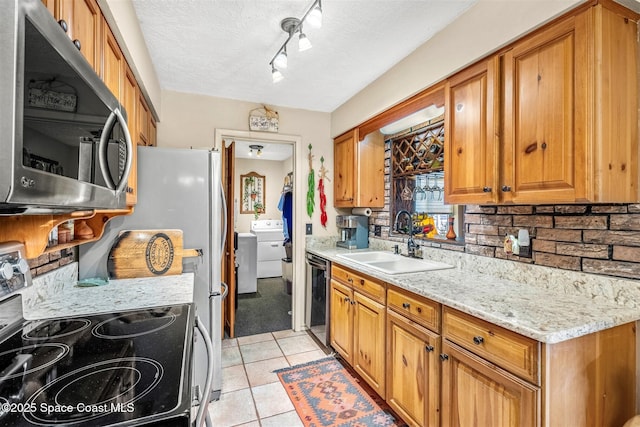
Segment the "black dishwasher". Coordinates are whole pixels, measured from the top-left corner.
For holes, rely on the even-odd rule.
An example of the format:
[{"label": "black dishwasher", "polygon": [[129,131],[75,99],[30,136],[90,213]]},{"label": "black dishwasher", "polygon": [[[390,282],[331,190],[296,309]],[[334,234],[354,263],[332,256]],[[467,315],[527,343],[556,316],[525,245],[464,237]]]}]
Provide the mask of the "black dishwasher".
[{"label": "black dishwasher", "polygon": [[329,346],[329,333],[330,323],[329,319],[330,301],[330,277],[331,265],[329,261],[317,255],[307,252],[306,257],[307,269],[306,280],[307,294],[307,322],[310,332],[325,346]]}]

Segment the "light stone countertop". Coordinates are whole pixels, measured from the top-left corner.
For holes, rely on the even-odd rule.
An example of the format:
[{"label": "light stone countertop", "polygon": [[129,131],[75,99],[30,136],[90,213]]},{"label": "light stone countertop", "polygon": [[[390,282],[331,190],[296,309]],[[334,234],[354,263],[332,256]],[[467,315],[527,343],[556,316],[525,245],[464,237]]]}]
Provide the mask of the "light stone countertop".
[{"label": "light stone countertop", "polygon": [[[552,344],[620,325],[640,319],[640,308],[628,301],[637,295],[625,295],[627,304],[616,303],[614,291],[609,299],[606,293],[592,296],[566,290],[577,284],[551,286],[547,283],[532,284],[507,279],[478,271],[471,262],[459,260],[472,255],[465,254],[451,254],[450,260],[440,254],[451,251],[436,251],[431,253],[440,257],[435,260],[455,265],[452,269],[389,275],[340,257],[339,254],[383,249],[348,250],[334,247],[325,247],[307,244],[306,250],[324,258],[425,297],[541,342]],[[513,265],[514,275],[519,263],[491,259],[480,262],[509,263]],[[637,281],[630,281],[633,293],[640,287]],[[542,269],[541,279],[548,278]],[[609,279],[603,277],[602,282],[606,284]],[[424,259],[433,259],[427,254]],[[597,276],[591,280],[599,280]]]},{"label": "light stone countertop", "polygon": [[108,284],[102,286],[88,287],[77,287],[77,263],[73,263],[59,269],[33,279],[33,285],[21,291],[23,299],[23,312],[25,319],[32,320],[92,314],[117,312],[135,309],[189,303],[193,303],[193,290],[194,276],[192,272],[179,275],[144,278],[110,280]]}]

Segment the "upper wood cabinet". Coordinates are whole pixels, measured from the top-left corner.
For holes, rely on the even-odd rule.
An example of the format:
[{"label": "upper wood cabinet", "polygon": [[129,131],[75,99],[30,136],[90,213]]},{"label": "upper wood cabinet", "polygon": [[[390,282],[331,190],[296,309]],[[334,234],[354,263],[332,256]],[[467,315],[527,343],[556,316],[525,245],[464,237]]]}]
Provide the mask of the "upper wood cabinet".
[{"label": "upper wood cabinet", "polygon": [[149,145],[152,146],[157,146],[157,125],[155,119],[154,119],[152,114],[150,114],[149,117],[150,118],[149,123]]},{"label": "upper wood cabinet", "polygon": [[137,110],[137,135],[134,142],[138,145],[149,145],[149,135],[150,121],[149,117],[150,115],[149,108],[143,95],[140,90],[139,92]]},{"label": "upper wood cabinet", "polygon": [[334,141],[334,205],[339,208],[360,207],[384,207],[384,137],[379,131],[368,133],[361,142],[358,128],[337,137]]},{"label": "upper wood cabinet", "polygon": [[102,41],[101,37],[103,20],[101,12],[96,0],[57,0],[57,9],[55,17],[58,21],[63,20],[67,23],[67,33],[71,39],[96,72],[101,76]]},{"label": "upper wood cabinet", "polygon": [[526,204],[584,202],[638,202],[638,80],[637,25],[638,15],[611,2],[604,2],[578,10],[518,41],[493,57],[479,63],[450,78],[447,83],[446,100],[445,199],[447,203],[503,203]]},{"label": "upper wood cabinet", "polygon": [[104,44],[103,48],[102,69],[101,73],[102,79],[114,95],[122,104],[124,100],[124,92],[125,66],[126,62],[124,58],[121,50],[112,32],[105,21],[103,24],[103,36]]},{"label": "upper wood cabinet", "polygon": [[445,86],[445,175],[445,192],[446,202],[450,204],[481,203],[497,203],[497,192],[492,190],[496,185],[497,150],[494,121],[498,113],[496,99],[499,89],[496,85],[499,80],[495,74],[499,64],[496,57],[475,65],[457,74],[448,80]]},{"label": "upper wood cabinet", "polygon": [[132,166],[128,181],[126,200],[128,206],[134,206],[137,202],[137,145],[136,141],[137,129],[137,117],[138,93],[138,86],[134,75],[129,66],[125,64],[122,97],[122,104],[126,112],[129,131],[132,139],[132,143],[134,147],[132,159]]}]

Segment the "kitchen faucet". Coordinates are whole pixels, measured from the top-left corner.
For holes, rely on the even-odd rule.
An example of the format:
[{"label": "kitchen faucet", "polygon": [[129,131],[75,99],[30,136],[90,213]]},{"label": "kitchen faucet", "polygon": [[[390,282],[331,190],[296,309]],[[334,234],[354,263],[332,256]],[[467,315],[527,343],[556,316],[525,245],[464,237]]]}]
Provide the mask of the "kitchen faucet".
[{"label": "kitchen faucet", "polygon": [[407,256],[412,258],[416,258],[416,252],[417,246],[414,241],[413,236],[413,220],[412,215],[409,211],[405,210],[400,210],[396,215],[394,223],[396,232],[398,232],[398,221],[399,217],[403,214],[408,217],[409,231],[409,238],[407,242],[407,246],[408,252]]}]

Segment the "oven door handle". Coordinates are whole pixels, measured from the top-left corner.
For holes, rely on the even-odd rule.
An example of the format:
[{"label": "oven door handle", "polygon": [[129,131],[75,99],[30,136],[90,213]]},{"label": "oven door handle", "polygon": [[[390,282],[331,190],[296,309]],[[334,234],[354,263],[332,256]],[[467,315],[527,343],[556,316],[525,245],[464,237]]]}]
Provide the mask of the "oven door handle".
[{"label": "oven door handle", "polygon": [[327,266],[325,262],[321,262],[316,259],[307,257],[306,259],[306,263],[311,266],[319,269],[325,271],[327,270]]},{"label": "oven door handle", "polygon": [[208,408],[211,391],[213,380],[213,346],[209,335],[203,323],[197,315],[195,319],[196,323],[196,327],[203,338],[206,347],[208,360],[207,367],[207,374],[204,388],[197,413],[195,427],[203,427],[205,420],[205,413],[208,413]]}]

